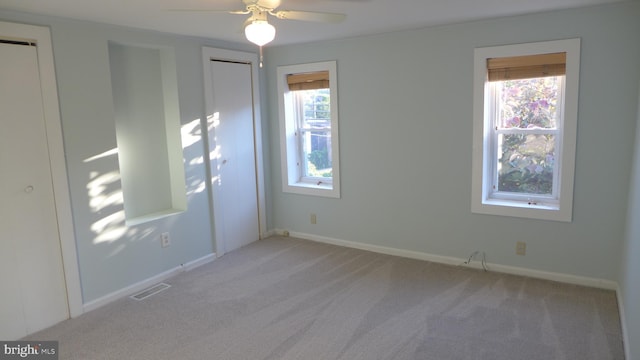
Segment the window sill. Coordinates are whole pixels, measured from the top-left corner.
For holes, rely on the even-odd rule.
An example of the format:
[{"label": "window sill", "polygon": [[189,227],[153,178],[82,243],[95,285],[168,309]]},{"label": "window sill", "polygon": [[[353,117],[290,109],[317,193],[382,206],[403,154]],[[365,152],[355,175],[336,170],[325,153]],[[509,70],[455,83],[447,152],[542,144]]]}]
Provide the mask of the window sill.
[{"label": "window sill", "polygon": [[177,214],[184,212],[187,209],[176,209],[173,208],[153,213],[135,217],[125,220],[125,224],[128,226],[133,226],[160,219]]},{"label": "window sill", "polygon": [[340,193],[338,189],[332,184],[325,184],[325,183],[318,185],[318,184],[302,182],[297,182],[297,183],[285,185],[283,187],[283,191],[287,193],[292,193],[306,195],[326,197],[333,198],[340,198]]},{"label": "window sill", "polygon": [[515,201],[492,199],[487,199],[481,202],[480,201],[472,203],[472,212],[482,214],[505,216],[544,220],[548,220],[566,222],[571,222],[571,210],[567,211],[556,204],[532,204],[522,201]]}]

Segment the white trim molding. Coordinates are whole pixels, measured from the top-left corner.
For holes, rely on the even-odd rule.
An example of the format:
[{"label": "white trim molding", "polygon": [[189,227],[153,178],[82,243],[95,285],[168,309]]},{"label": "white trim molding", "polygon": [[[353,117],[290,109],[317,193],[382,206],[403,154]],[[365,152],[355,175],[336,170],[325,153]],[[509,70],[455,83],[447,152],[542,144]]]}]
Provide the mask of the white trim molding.
[{"label": "white trim molding", "polygon": [[[417,251],[400,249],[390,247],[368,244],[298,232],[289,232],[286,230],[273,230],[270,232],[282,236],[287,232],[291,237],[323,243],[341,246],[390,255],[450,265],[461,265],[468,259],[431,254]],[[591,287],[609,290],[617,290],[618,286],[617,282],[609,280],[579,276],[569,274],[552,272],[504,265],[489,263],[487,265],[489,271],[507,274],[516,275],[571,284]],[[477,261],[465,266],[478,269],[483,269],[481,261]]]},{"label": "white trim molding", "polygon": [[84,312],[88,312],[99,308],[120,299],[134,294],[158,283],[166,280],[180,273],[193,270],[198,267],[214,261],[216,258],[216,254],[212,253],[205,256],[175,267],[166,271],[146,279],[123,288],[91,301],[84,304],[83,309]]},{"label": "white trim molding", "polygon": [[[572,222],[573,208],[573,193],[578,112],[579,75],[580,65],[580,38],[476,48],[474,52],[473,107],[472,199],[470,210],[474,213],[568,222]],[[566,53],[566,76],[561,121],[561,139],[556,149],[559,163],[557,187],[558,199],[549,198],[549,203],[528,200],[526,193],[516,194],[510,193],[508,199],[498,198],[492,190],[495,182],[491,181],[496,172],[493,166],[491,138],[494,130],[489,110],[491,97],[486,95],[489,88],[487,74],[487,60],[493,58],[536,55],[549,53]],[[535,199],[534,194],[530,195]]]},{"label": "white trim molding", "polygon": [[58,94],[50,29],[47,27],[13,23],[0,21],[0,36],[16,40],[35,42],[37,45],[38,63],[40,75],[46,133],[51,167],[52,183],[54,195],[63,265],[64,274],[66,285],[69,317],[77,317],[83,313],[83,303],[76,244],[73,222],[64,148]]},{"label": "white trim molding", "polygon": [[619,285],[616,289],[616,294],[619,312],[620,318],[621,327],[623,344],[625,356],[625,359],[632,359],[630,352],[630,348],[629,344],[630,340],[628,336],[628,333],[626,319],[626,314],[622,289],[621,289]]},{"label": "white trim molding", "polygon": [[[253,53],[202,46],[202,53],[204,84],[206,115],[206,121],[213,117],[213,110],[212,97],[208,95],[212,93],[211,82],[212,77],[211,68],[207,65],[213,60],[220,60],[232,62],[247,63],[251,68],[251,73],[253,106],[254,146],[256,173],[256,187],[258,204],[259,238],[261,239],[266,237],[267,229],[267,225],[264,165],[264,161],[262,137],[262,113],[260,99],[259,69],[258,66],[259,62],[258,55]],[[215,251],[222,256],[223,250],[219,243],[224,237],[220,226],[214,226],[214,243],[216,247]],[[215,225],[215,214],[220,214],[225,211],[219,207],[219,203],[214,201],[211,222]],[[214,177],[214,170],[208,165],[207,169],[209,180]],[[206,146],[211,146],[208,139],[208,134],[203,138],[207,140]],[[210,199],[214,196],[213,190],[210,185]],[[209,159],[207,163],[211,165],[211,160],[218,161],[214,159]]]},{"label": "white trim molding", "polygon": [[[277,85],[280,137],[280,154],[282,181],[282,192],[289,193],[334,198],[341,198],[340,186],[339,115],[337,73],[337,61],[327,61],[322,62],[277,66]],[[301,153],[301,142],[297,139],[299,134],[297,122],[298,117],[295,113],[295,97],[288,87],[287,76],[291,74],[319,72],[328,71],[329,75],[331,126],[331,147],[332,175],[331,182],[311,181],[303,176]]]}]

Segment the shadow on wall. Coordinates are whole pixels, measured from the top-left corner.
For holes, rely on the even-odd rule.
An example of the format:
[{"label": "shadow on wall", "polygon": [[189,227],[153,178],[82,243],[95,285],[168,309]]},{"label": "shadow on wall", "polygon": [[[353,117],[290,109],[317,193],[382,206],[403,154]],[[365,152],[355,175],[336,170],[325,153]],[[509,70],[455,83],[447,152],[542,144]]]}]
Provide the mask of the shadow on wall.
[{"label": "shadow on wall", "polygon": [[[108,172],[90,171],[86,188],[89,201],[89,209],[97,219],[89,226],[93,236],[92,245],[109,245],[113,247],[105,257],[113,257],[125,249],[127,243],[143,240],[155,235],[157,228],[152,221],[134,226],[127,226],[125,213],[120,171],[116,169]],[[202,129],[201,119],[196,119],[181,126],[181,137],[185,170],[187,203],[191,202],[194,196],[206,191],[207,186],[203,168],[205,161],[203,154]],[[118,148],[114,148],[83,160],[84,163],[94,163],[119,155]]]}]

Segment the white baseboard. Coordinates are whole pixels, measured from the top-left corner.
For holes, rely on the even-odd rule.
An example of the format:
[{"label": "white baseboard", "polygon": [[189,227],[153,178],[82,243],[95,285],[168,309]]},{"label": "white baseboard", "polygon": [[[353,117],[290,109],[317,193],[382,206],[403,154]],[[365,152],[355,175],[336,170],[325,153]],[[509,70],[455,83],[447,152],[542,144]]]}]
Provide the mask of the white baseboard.
[{"label": "white baseboard", "polygon": [[207,255],[195,260],[186,263],[181,265],[185,272],[186,271],[190,271],[196,268],[211,262],[215,260],[216,258],[216,253],[212,253],[208,255]]},{"label": "white baseboard", "polygon": [[624,301],[622,291],[619,285],[616,290],[616,294],[618,303],[618,307],[620,316],[621,324],[621,329],[623,338],[623,342],[625,355],[625,359],[632,359],[630,354],[629,341],[627,329],[625,310]]},{"label": "white baseboard", "polygon": [[280,236],[284,235],[282,233],[278,233],[278,231],[273,229],[268,231],[267,231],[261,234],[260,240],[261,239],[265,239],[269,237],[278,235]]},{"label": "white baseboard", "polygon": [[[356,242],[298,232],[289,232],[289,236],[302,239],[341,246],[408,258],[422,260],[451,265],[460,265],[468,259],[437,255],[421,252]],[[486,265],[490,271],[523,276],[554,281],[572,284],[612,290],[617,290],[618,286],[617,282],[609,280],[572,275],[504,265],[490,263]],[[480,261],[476,261],[464,266],[473,268],[482,269],[482,265]],[[270,232],[282,236],[288,231],[275,229]]]},{"label": "white baseboard", "polygon": [[146,279],[113,292],[99,298],[83,304],[83,313],[91,311],[106,305],[112,302],[131,295],[172,277],[182,272],[189,271],[212,261],[216,259],[216,254],[212,253],[200,258],[184,264],[182,264],[171,269]]}]

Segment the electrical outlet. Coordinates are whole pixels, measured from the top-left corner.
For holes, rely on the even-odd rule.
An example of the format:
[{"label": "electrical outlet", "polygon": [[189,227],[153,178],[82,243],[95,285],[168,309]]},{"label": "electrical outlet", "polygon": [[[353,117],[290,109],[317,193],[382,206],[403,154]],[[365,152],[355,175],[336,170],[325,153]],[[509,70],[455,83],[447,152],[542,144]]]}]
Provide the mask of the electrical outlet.
[{"label": "electrical outlet", "polygon": [[517,242],[516,245],[516,255],[520,255],[522,256],[526,255],[526,243],[524,242]]},{"label": "electrical outlet", "polygon": [[161,247],[166,247],[170,246],[171,242],[169,233],[167,232],[163,233],[162,233],[160,237],[161,243]]},{"label": "electrical outlet", "polygon": [[310,213],[310,223],[312,224],[316,224],[317,222],[317,218],[316,214],[312,213],[311,215]]}]

